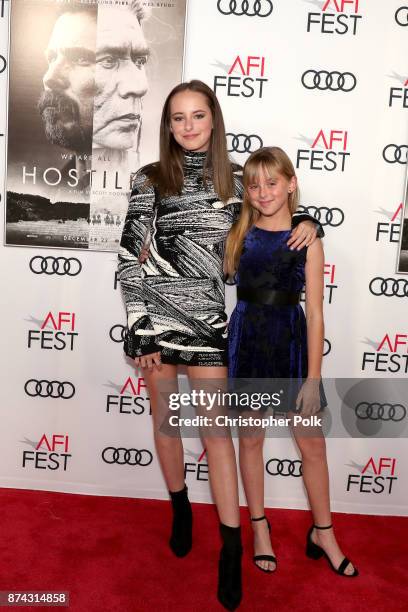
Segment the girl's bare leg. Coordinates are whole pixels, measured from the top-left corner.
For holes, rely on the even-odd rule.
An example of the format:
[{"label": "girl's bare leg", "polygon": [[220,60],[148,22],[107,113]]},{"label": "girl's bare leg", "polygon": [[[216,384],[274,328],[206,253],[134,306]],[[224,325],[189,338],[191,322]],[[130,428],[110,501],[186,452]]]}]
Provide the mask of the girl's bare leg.
[{"label": "girl's bare leg", "polygon": [[[254,430],[254,428],[241,428],[239,442],[239,457],[240,469],[249,511],[250,517],[255,518],[261,517],[265,514],[264,505],[264,471],[263,448],[265,434],[265,430],[261,428]],[[252,528],[254,533],[254,554],[274,555],[271,543],[270,535],[266,520],[260,521],[251,521]],[[277,565],[273,562],[269,561],[257,561],[257,563],[263,570],[273,571]]]},{"label": "girl's bare leg", "polygon": [[[309,437],[304,430],[293,427],[292,429],[298,447],[301,453],[302,461],[303,478],[315,524],[319,526],[329,526],[332,522],[330,509],[329,478],[325,440],[322,431],[319,437]],[[312,541],[323,548],[337,569],[345,556],[342,552],[335,537],[333,529],[319,530],[315,529],[312,534]],[[344,572],[351,575],[355,569],[350,563]]]},{"label": "girl's bare leg", "polygon": [[168,489],[173,492],[181,490],[184,486],[184,457],[182,441],[178,430],[172,427],[170,436],[160,430],[165,422],[169,414],[169,408],[164,388],[170,392],[178,393],[177,376],[177,367],[173,365],[163,364],[159,371],[156,367],[150,372],[145,368],[143,372],[149,392],[152,412],[155,444],[161,467],[166,483]]},{"label": "girl's bare leg", "polygon": [[[203,442],[207,450],[210,482],[213,496],[221,523],[231,527],[238,527],[240,523],[237,471],[235,452],[231,437],[225,428],[225,435],[218,435],[223,432],[210,431],[203,433]],[[189,366],[187,370],[193,387],[204,387],[208,391],[212,389],[216,393],[216,384],[214,387],[209,379],[227,381],[227,367]],[[218,411],[214,409],[212,416]],[[200,379],[204,384],[199,384]],[[204,382],[208,379],[208,385]],[[207,416],[211,416],[210,411]]]}]

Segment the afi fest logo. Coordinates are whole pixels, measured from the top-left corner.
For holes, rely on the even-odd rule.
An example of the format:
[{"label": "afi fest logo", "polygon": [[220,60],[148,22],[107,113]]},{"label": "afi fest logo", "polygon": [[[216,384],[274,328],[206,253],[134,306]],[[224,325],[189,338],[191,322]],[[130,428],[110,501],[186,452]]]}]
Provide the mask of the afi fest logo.
[{"label": "afi fest logo", "polygon": [[360,21],[363,17],[360,13],[360,4],[363,3],[359,0],[304,0],[309,4],[314,5],[320,12],[313,11],[309,12],[307,18],[307,32],[317,31],[322,34],[337,35],[356,35]]},{"label": "afi fest logo", "polygon": [[401,226],[401,220],[403,209],[403,205],[401,202],[394,212],[381,209],[377,211],[388,219],[387,221],[381,221],[377,223],[376,230],[376,242],[399,243]]},{"label": "afi fest logo", "polygon": [[39,329],[30,329],[28,332],[28,348],[39,345],[41,349],[73,350],[76,337],[79,335],[76,331],[76,318],[75,313],[69,312],[54,312],[49,311],[45,318],[42,322],[31,318],[31,321],[38,323]]},{"label": "afi fest logo", "polygon": [[143,377],[133,378],[129,376],[122,385],[117,385],[111,382],[107,386],[113,388],[115,392],[106,396],[106,412],[112,414],[125,414],[132,415],[151,414],[150,401],[146,394],[147,386]]},{"label": "afi fest logo", "polygon": [[338,285],[334,284],[335,278],[336,266],[335,264],[325,263],[324,266],[324,284],[325,286],[324,297],[330,305],[332,303],[334,292],[334,290],[338,288]]},{"label": "afi fest logo", "polygon": [[[230,66],[216,62],[215,67],[223,69],[228,75],[218,75],[214,76],[214,84],[213,89],[216,94],[219,90],[223,91],[230,97],[239,97],[250,98],[254,96],[258,98],[263,97],[265,83],[270,79],[265,78],[266,58],[262,56],[242,56],[238,55],[234,60]],[[237,76],[230,76],[234,73]]]},{"label": "afi fest logo", "polygon": [[48,436],[44,433],[38,443],[33,442],[26,439],[23,441],[35,449],[23,451],[22,467],[25,468],[31,466],[35,469],[50,470],[59,470],[66,471],[69,459],[73,456],[69,452],[69,436],[61,434],[53,434]]},{"label": "afi fest logo", "polygon": [[401,373],[408,374],[408,334],[397,333],[393,334],[386,333],[379,343],[366,340],[365,343],[371,345],[374,351],[364,351],[362,359],[362,371],[375,372]]},{"label": "afi fest logo", "polygon": [[337,170],[344,172],[347,159],[350,155],[348,151],[348,131],[336,130],[320,130],[313,140],[302,136],[297,139],[302,140],[310,144],[310,148],[306,149],[298,149],[297,153],[296,168],[305,167],[311,170],[323,171],[323,170],[331,172]]},{"label": "afi fest logo", "polygon": [[404,108],[408,108],[408,78],[401,75],[395,72],[393,72],[389,77],[394,79],[400,82],[401,86],[396,86],[390,87],[389,96],[389,107],[398,106]]},{"label": "afi fest logo", "polygon": [[194,476],[195,480],[208,482],[208,463],[204,460],[206,453],[205,447],[201,453],[196,453],[187,449],[186,448],[185,454],[193,459],[195,461],[185,461],[184,467],[184,471],[185,479],[187,478],[187,474],[194,474]]},{"label": "afi fest logo", "polygon": [[[335,284],[336,264],[326,263],[324,265],[324,299],[330,304],[334,301],[334,291],[339,287]],[[305,293],[304,288],[301,293],[301,301],[305,303]]]},{"label": "afi fest logo", "polygon": [[349,492],[357,489],[359,493],[370,493],[390,495],[392,491],[394,483],[398,478],[396,475],[396,459],[388,457],[380,457],[376,459],[372,456],[364,466],[358,465],[353,461],[351,467],[355,469],[358,473],[348,473],[346,490]]}]

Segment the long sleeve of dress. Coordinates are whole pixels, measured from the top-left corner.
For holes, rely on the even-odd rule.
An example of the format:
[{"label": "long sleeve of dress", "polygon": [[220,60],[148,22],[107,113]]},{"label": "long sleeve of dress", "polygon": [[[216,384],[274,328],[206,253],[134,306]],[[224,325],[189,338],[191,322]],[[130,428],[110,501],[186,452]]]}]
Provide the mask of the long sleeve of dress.
[{"label": "long sleeve of dress", "polygon": [[127,312],[128,330],[124,345],[125,353],[132,358],[159,351],[160,347],[156,343],[156,336],[153,325],[148,313],[147,303],[144,299],[144,286],[139,259],[140,252],[150,233],[155,209],[155,188],[147,182],[146,177],[141,171],[135,174],[132,192],[129,201],[129,205],[121,240],[119,253],[118,274]]}]

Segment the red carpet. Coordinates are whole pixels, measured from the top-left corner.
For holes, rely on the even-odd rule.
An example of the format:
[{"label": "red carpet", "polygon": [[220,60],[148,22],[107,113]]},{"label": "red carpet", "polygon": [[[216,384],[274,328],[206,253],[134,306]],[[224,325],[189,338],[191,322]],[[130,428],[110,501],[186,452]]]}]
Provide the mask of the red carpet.
[{"label": "red carpet", "polygon": [[[70,592],[70,610],[77,612],[205,612],[209,610],[223,611],[216,598],[217,563],[219,546],[217,519],[213,505],[194,504],[195,538],[192,552],[184,559],[175,559],[167,545],[170,521],[170,507],[167,502],[75,495],[34,491],[3,489],[1,493],[0,590],[64,590]],[[273,526],[274,546],[279,561],[276,575],[267,575],[257,570],[252,563],[251,535],[246,509],[242,509],[244,536],[244,599],[239,611],[314,611],[321,610],[341,612],[395,612],[407,609],[408,581],[406,546],[408,539],[408,522],[406,518],[337,514],[334,518],[338,539],[360,570],[360,577],[353,579],[338,577],[329,568],[325,560],[313,561],[306,558],[304,552],[304,537],[310,522],[310,512],[288,510],[267,510]],[[44,607],[15,607],[21,610],[51,610]]]}]

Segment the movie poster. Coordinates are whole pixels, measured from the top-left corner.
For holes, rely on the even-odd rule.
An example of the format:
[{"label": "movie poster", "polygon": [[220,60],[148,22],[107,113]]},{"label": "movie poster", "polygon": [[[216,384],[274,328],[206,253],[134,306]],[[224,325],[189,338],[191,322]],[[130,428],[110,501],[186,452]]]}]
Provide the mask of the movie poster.
[{"label": "movie poster", "polygon": [[182,78],[186,5],[186,0],[158,1],[128,0],[12,0],[10,15],[10,32],[6,227],[6,245],[32,246],[117,251],[127,208],[132,173],[145,164],[157,159],[161,110],[167,94]]},{"label": "movie poster", "polygon": [[401,224],[401,232],[399,250],[397,266],[397,273],[408,273],[408,171],[405,184],[405,199],[403,209],[402,219]]}]

